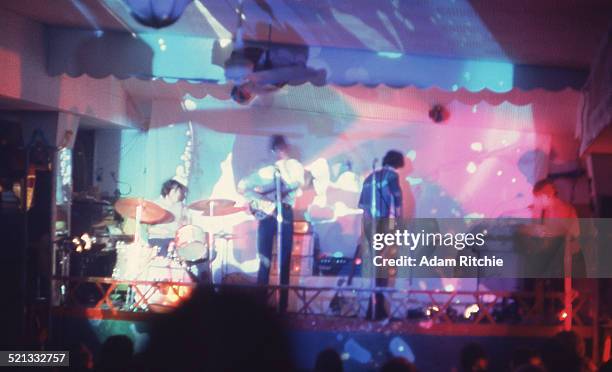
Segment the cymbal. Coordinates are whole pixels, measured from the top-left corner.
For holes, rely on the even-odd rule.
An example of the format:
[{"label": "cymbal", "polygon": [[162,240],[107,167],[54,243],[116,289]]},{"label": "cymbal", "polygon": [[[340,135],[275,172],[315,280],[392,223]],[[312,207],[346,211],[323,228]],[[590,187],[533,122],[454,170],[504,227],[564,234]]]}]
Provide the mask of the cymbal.
[{"label": "cymbal", "polygon": [[141,223],[146,224],[153,224],[168,223],[174,221],[174,215],[170,212],[153,202],[145,200],[141,198],[127,198],[119,200],[115,204],[115,210],[125,218],[136,218],[136,210],[139,205],[142,206]]},{"label": "cymbal", "polygon": [[[188,208],[193,209],[191,210],[201,211],[203,216],[218,216],[223,216],[239,212],[246,209],[243,207],[235,207],[236,202],[231,200],[223,199],[203,199],[190,204]],[[212,207],[212,215],[211,214],[211,205]]]}]

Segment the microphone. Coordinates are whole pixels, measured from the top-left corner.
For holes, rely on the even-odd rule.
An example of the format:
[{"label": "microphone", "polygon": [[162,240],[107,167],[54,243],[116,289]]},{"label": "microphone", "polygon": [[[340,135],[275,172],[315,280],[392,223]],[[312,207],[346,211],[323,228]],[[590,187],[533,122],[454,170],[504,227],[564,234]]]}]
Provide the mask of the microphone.
[{"label": "microphone", "polygon": [[374,158],[372,165],[373,170],[377,169],[376,168],[376,166],[378,162],[378,158]]},{"label": "microphone", "polygon": [[274,166],[274,178],[281,178],[282,176],[280,168],[276,163]]}]

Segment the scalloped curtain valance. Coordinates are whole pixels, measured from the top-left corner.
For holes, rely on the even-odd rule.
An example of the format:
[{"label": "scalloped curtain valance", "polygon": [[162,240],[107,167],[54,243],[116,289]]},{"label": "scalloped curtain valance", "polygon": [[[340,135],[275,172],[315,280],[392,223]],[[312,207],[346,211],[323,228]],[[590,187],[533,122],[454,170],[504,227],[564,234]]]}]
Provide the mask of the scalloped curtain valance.
[{"label": "scalloped curtain valance", "polygon": [[[505,93],[517,88],[522,90],[541,89],[557,91],[567,88],[581,89],[589,72],[581,70],[535,66],[517,65],[507,62],[495,62],[383,53],[361,50],[309,47],[308,66],[326,70],[327,79],[324,83],[340,86],[364,85],[370,87],[384,85],[395,88],[410,86],[421,88],[437,88],[448,91],[457,91],[463,89],[473,92],[487,90],[497,93]],[[218,51],[219,45],[215,40],[211,39],[172,35],[164,36],[164,48],[160,48],[159,36],[152,34],[142,34],[135,38],[125,32],[97,32],[49,27],[45,34],[47,38],[47,71],[52,76],[64,74],[74,77],[85,74],[97,78],[112,76],[122,79],[133,77],[145,80],[161,79],[168,83],[183,81],[194,83],[203,82],[219,84],[226,83]]]}]

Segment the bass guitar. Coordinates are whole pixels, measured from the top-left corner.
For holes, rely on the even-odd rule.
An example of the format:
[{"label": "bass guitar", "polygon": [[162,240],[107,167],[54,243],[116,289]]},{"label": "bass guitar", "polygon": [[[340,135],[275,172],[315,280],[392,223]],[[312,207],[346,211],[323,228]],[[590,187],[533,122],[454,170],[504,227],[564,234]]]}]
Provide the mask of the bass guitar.
[{"label": "bass guitar", "polygon": [[[276,209],[276,201],[274,200],[275,192],[274,188],[264,190],[257,188],[245,194],[248,201],[249,209],[258,221],[270,216],[274,216]],[[284,198],[290,193],[298,189],[300,187],[288,188],[282,187],[281,193],[281,197]]]}]

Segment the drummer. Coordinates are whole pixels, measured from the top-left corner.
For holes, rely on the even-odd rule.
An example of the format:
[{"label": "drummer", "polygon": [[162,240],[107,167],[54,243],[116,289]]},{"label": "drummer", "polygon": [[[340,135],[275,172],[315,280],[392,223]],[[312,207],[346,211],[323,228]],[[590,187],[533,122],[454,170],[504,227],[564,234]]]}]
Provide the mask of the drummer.
[{"label": "drummer", "polygon": [[175,218],[170,222],[161,224],[151,225],[148,230],[149,242],[150,245],[159,247],[158,256],[166,256],[168,253],[168,247],[175,237],[176,231],[182,226],[190,223],[187,208],[183,205],[187,192],[187,187],[175,179],[170,179],[163,183],[161,190],[160,196],[155,202],[160,206],[173,214]]}]

